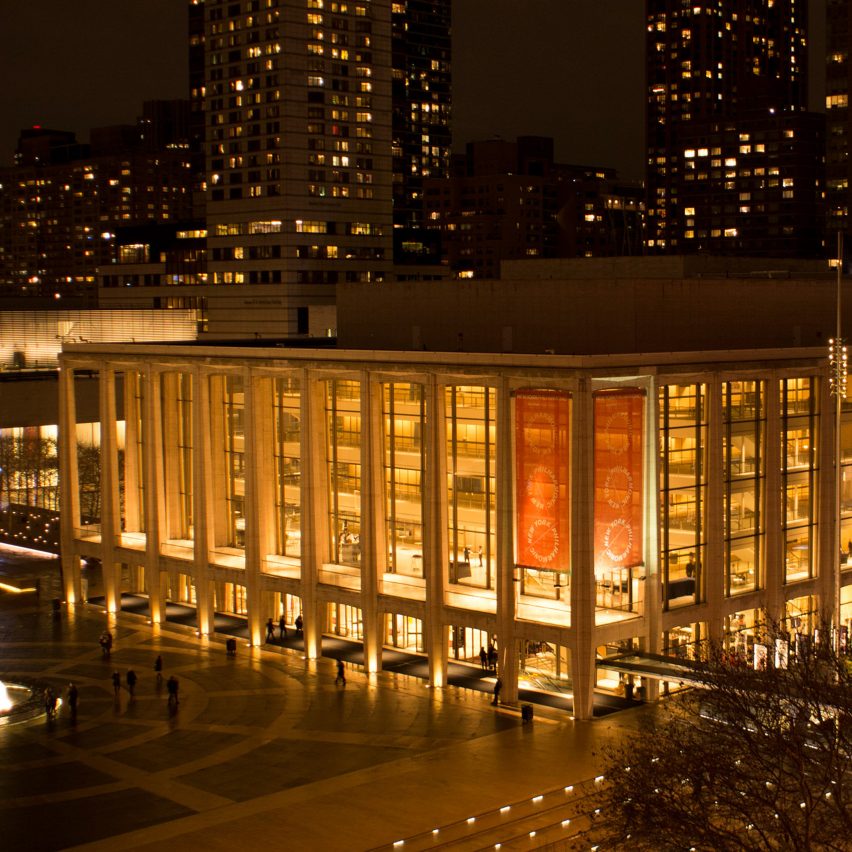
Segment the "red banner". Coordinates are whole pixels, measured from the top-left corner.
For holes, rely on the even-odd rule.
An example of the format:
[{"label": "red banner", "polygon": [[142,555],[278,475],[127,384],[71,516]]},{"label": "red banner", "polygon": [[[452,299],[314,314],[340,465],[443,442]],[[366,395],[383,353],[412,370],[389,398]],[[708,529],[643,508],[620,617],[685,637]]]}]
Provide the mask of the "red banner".
[{"label": "red banner", "polygon": [[644,392],[635,389],[598,392],[594,397],[594,477],[595,498],[594,515],[595,537],[595,571],[634,566],[643,563],[643,434]]},{"label": "red banner", "polygon": [[517,484],[516,501],[518,564],[530,567],[567,572],[570,566],[569,517],[569,444],[570,398],[567,393],[543,390],[518,391],[515,400],[515,443]]}]

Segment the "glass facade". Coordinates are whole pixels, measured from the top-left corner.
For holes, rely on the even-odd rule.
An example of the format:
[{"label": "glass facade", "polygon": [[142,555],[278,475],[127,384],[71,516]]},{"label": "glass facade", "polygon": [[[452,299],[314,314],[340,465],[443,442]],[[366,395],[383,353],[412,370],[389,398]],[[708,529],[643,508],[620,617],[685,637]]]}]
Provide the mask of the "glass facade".
[{"label": "glass facade", "polygon": [[164,472],[165,476],[166,534],[163,539],[190,541],[194,538],[193,503],[193,468],[194,464],[193,421],[194,414],[192,376],[188,372],[164,373],[161,379],[161,399]]},{"label": "glass facade", "polygon": [[780,384],[782,441],[781,470],[782,525],[784,536],[786,578],[787,582],[811,578],[815,571],[815,504],[817,463],[816,444],[817,416],[815,382],[812,378],[783,379]]},{"label": "glass facade", "polygon": [[362,495],[361,476],[361,386],[359,381],[333,379],[326,382],[326,424],[328,487],[329,501],[328,508],[331,555],[334,563],[355,568],[361,568],[361,499]]},{"label": "glass facade", "polygon": [[228,547],[245,549],[245,392],[243,376],[226,376],[224,380],[223,409],[224,426],[225,516],[225,543]]},{"label": "glass facade", "polygon": [[446,392],[449,553],[449,581],[451,585],[464,585],[491,590],[495,588],[494,567],[496,523],[495,518],[495,486],[496,390],[483,386],[448,386]]},{"label": "glass facade", "polygon": [[273,402],[273,454],[275,474],[275,550],[277,554],[298,558],[301,554],[301,441],[302,437],[301,422],[301,388],[299,379],[294,376],[274,379]]},{"label": "glass facade", "polygon": [[659,404],[661,552],[660,556],[665,609],[670,609],[697,603],[703,599],[705,580],[706,437],[707,423],[706,388],[703,384],[665,385],[660,389]]},{"label": "glass facade", "polygon": [[382,387],[382,407],[385,514],[385,534],[387,549],[387,572],[423,578],[423,483],[425,471],[425,460],[423,439],[425,416],[423,389],[421,385],[410,383],[385,383]]},{"label": "glass facade", "polygon": [[764,533],[763,514],[762,510],[765,478],[764,466],[765,406],[765,383],[756,381],[722,382],[722,404],[724,487],[725,594],[730,595],[753,591],[760,586]]}]

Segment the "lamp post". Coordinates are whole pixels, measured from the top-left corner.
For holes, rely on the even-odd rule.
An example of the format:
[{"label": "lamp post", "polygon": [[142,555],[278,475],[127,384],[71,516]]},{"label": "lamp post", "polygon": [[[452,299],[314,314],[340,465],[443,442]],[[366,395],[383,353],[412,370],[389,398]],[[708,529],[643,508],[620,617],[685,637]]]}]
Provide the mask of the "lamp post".
[{"label": "lamp post", "polygon": [[841,285],[843,248],[842,233],[838,231],[837,240],[836,283],[836,322],[835,337],[829,340],[829,370],[830,392],[835,402],[835,412],[834,457],[835,461],[834,526],[834,558],[836,566],[832,578],[833,589],[832,622],[837,630],[840,626],[840,574],[841,570],[840,557],[842,552],[841,521],[842,465],[841,429],[842,407],[847,388],[848,358],[847,347],[842,336],[841,317]]}]

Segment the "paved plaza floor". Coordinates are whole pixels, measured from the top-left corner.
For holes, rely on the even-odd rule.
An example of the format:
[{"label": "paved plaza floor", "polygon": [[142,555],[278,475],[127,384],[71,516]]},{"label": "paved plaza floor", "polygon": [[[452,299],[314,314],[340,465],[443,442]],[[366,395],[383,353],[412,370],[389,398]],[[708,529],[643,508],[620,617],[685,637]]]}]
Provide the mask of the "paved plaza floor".
[{"label": "paved plaza floor", "polygon": [[[97,608],[82,606],[54,618],[45,595],[0,593],[0,679],[50,685],[62,696],[72,680],[80,691],[76,721],[63,706],[54,722],[42,717],[0,728],[0,824],[3,848],[112,850],[162,848],[212,850],[269,848],[319,850],[369,850],[446,825],[596,776],[601,747],[633,722],[637,711],[622,712],[591,723],[576,723],[564,712],[537,706],[533,723],[523,723],[517,708],[492,706],[488,694],[460,687],[430,690],[423,680],[392,672],[367,675],[361,667],[348,664],[346,686],[335,683],[335,662],[328,658],[308,662],[294,649],[251,649],[242,643],[235,658],[226,657],[223,639],[202,640],[179,626],[156,627],[129,613],[110,619]],[[0,554],[0,578],[54,572],[58,565],[18,559],[14,566]],[[180,706],[170,709],[164,685],[156,683],[152,664],[161,654],[166,678],[174,674],[180,682]],[[138,674],[135,698],[123,687],[115,697],[110,674],[130,669]],[[97,639],[107,623],[116,640],[110,660],[103,658]]]}]

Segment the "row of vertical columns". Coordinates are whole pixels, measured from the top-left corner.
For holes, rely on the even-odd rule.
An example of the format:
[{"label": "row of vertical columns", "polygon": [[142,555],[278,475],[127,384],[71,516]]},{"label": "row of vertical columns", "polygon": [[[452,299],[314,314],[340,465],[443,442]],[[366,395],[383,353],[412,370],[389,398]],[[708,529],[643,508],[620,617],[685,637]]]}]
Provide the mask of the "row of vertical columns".
[{"label": "row of vertical columns", "polygon": [[192,372],[193,496],[193,573],[196,591],[197,625],[201,635],[207,635],[214,630],[214,602],[209,575],[210,538],[212,533],[211,522],[213,515],[213,490],[210,474],[212,467],[211,431],[208,425],[210,402],[209,375],[203,369]]},{"label": "row of vertical columns", "polygon": [[503,688],[504,700],[511,703],[518,700],[518,664],[519,656],[514,634],[517,587],[514,576],[513,509],[513,474],[511,406],[510,382],[504,378],[497,389],[496,422],[496,534],[496,592],[499,671]]},{"label": "row of vertical columns", "polygon": [[722,635],[720,613],[724,597],[726,579],[725,560],[723,501],[726,476],[722,448],[724,439],[722,426],[723,414],[721,378],[713,376],[707,384],[707,434],[706,438],[707,454],[707,471],[716,471],[719,475],[707,475],[706,504],[706,527],[702,532],[706,545],[703,569],[698,575],[704,586],[704,594],[709,614],[709,638],[715,642],[721,641]]},{"label": "row of vertical columns", "polygon": [[[784,520],[781,514],[782,494],[783,441],[780,404],[779,384],[775,374],[767,379],[765,389],[766,411],[765,465],[764,520],[765,551],[764,570],[764,587],[766,591],[766,611],[769,619],[777,619],[781,614],[784,603],[784,585],[786,578],[786,569],[784,535]],[[722,535],[721,526],[717,534]]]},{"label": "row of vertical columns", "polygon": [[74,369],[65,363],[61,363],[59,375],[59,440],[62,450],[60,454],[61,548],[65,600],[71,605],[82,599],[80,560],[74,548],[75,531],[80,527],[80,505],[77,456],[75,377]]},{"label": "row of vertical columns", "polygon": [[116,419],[115,371],[110,367],[100,369],[99,377],[100,438],[101,444],[100,462],[102,569],[106,606],[107,612],[114,613],[120,609],[120,593],[115,558],[119,504],[118,461],[117,452]]},{"label": "row of vertical columns", "polygon": [[425,638],[429,665],[429,681],[431,686],[439,688],[446,684],[448,664],[447,633],[443,618],[444,602],[444,578],[449,559],[447,532],[448,526],[446,494],[447,475],[446,443],[445,397],[443,387],[434,375],[429,375],[425,384],[425,474],[422,492],[424,496],[423,515],[423,558],[426,598]]},{"label": "row of vertical columns", "polygon": [[817,545],[821,614],[835,625],[840,626],[840,552],[846,548],[840,537],[840,485],[842,473],[841,463],[842,451],[839,439],[842,397],[832,395],[829,381],[825,380],[819,383],[821,390],[818,411],[822,412],[821,421],[821,435],[823,439],[816,444],[821,450],[817,461],[819,489],[817,504],[819,514],[817,520],[819,539]]},{"label": "row of vertical columns", "polygon": [[304,645],[307,658],[316,660],[321,654],[321,638],[325,622],[317,592],[321,565],[328,560],[328,518],[326,510],[326,492],[324,428],[325,404],[322,382],[313,380],[311,372],[303,369],[301,377],[301,433],[302,461],[301,482],[302,556],[300,593],[302,601],[304,625]]},{"label": "row of vertical columns", "polygon": [[167,591],[167,576],[160,571],[161,520],[164,516],[164,486],[161,463],[163,456],[163,441],[161,373],[149,366],[145,377],[142,418],[145,515],[146,525],[146,580],[149,596],[150,615],[154,623],[165,622]]},{"label": "row of vertical columns", "polygon": [[571,552],[572,578],[570,587],[571,619],[570,647],[572,663],[572,677],[574,697],[574,717],[580,720],[590,720],[593,714],[595,675],[595,642],[594,511],[594,494],[593,401],[589,379],[581,379],[578,384],[574,408],[574,428],[571,435],[573,495],[571,506]]},{"label": "row of vertical columns", "polygon": [[[653,380],[649,380],[646,387],[647,395],[644,411],[643,446],[644,473],[643,520],[643,533],[645,544],[645,574],[644,615],[647,632],[643,642],[644,649],[651,653],[661,653],[662,622],[661,602],[663,597],[659,554],[660,507],[657,487],[658,477],[658,425],[660,421],[660,400]],[[655,700],[659,693],[659,680],[646,679],[645,686],[647,700]]]},{"label": "row of vertical columns", "polygon": [[367,671],[373,673],[381,668],[382,643],[378,609],[378,576],[385,568],[387,549],[385,541],[383,496],[385,492],[383,480],[384,472],[381,435],[382,425],[382,386],[380,382],[372,381],[368,372],[364,371],[361,375],[360,411],[361,423],[361,599],[364,665]]},{"label": "row of vertical columns", "polygon": [[256,397],[256,384],[263,379],[254,376],[247,368],[243,373],[244,409],[243,414],[244,436],[244,518],[245,525],[244,542],[244,570],[249,637],[252,645],[262,645],[263,617],[260,581],[261,561],[266,552],[261,548],[260,527],[260,511],[258,465],[258,449],[261,445],[262,431]]}]

